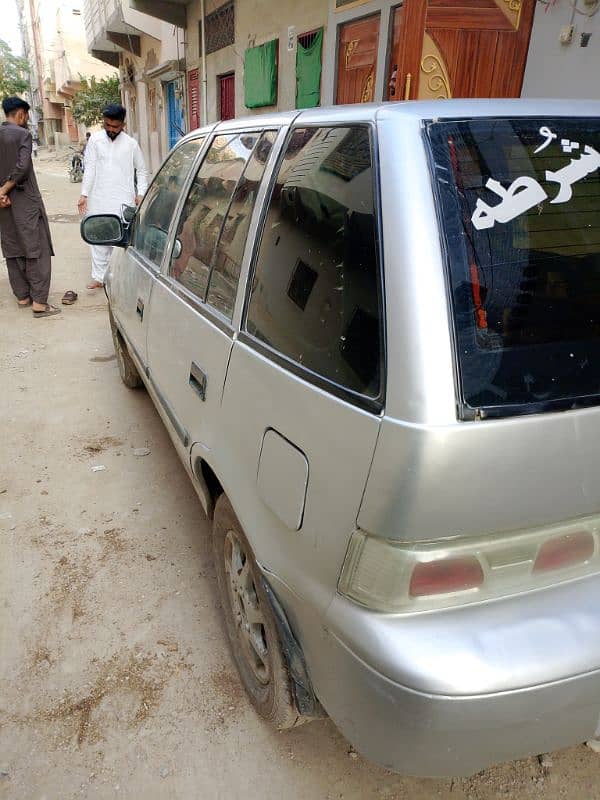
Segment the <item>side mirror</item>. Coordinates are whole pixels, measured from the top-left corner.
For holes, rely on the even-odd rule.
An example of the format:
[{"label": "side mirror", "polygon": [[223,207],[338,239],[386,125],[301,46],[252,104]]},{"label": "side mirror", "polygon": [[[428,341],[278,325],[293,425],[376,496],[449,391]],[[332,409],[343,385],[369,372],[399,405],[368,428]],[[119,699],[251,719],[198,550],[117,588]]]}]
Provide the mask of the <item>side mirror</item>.
[{"label": "side mirror", "polygon": [[172,257],[171,255],[172,260],[177,260],[181,256],[182,248],[182,244],[180,239],[176,238],[173,246]]},{"label": "side mirror", "polygon": [[125,233],[121,219],[117,215],[111,214],[100,214],[85,217],[80,224],[80,230],[83,240],[89,244],[94,245],[103,245],[126,246],[126,238]]}]

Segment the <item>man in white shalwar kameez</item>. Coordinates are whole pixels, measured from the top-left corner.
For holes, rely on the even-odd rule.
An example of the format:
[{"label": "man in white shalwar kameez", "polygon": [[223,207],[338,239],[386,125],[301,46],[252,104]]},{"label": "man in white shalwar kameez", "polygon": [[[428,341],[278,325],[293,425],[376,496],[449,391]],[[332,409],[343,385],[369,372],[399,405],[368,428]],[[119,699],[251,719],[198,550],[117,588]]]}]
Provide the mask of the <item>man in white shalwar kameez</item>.
[{"label": "man in white shalwar kameez", "polygon": [[[83,215],[110,213],[122,216],[122,205],[138,205],[148,186],[148,175],[141,149],[136,141],[124,132],[126,109],[118,104],[111,104],[103,111],[103,130],[92,134],[86,147],[84,172],[81,194],[78,204],[79,213]],[[113,247],[108,246],[91,245],[92,274],[92,280],[87,289],[94,289],[102,287]]]}]

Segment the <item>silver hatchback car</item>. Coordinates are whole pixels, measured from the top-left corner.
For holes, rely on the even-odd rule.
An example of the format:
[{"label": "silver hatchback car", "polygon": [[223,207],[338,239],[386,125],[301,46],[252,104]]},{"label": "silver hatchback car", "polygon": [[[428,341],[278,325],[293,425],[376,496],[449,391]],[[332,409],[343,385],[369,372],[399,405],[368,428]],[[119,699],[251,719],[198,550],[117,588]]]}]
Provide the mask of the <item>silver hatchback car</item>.
[{"label": "silver hatchback car", "polygon": [[130,225],[112,216],[86,217],[81,226],[86,242],[116,245],[107,281],[111,325],[122,378],[129,387],[146,384],[213,526],[215,564],[231,648],[244,686],[259,713],[282,729],[326,712],[359,752],[390,769],[420,775],[466,775],[495,762],[559,748],[600,735],[600,102],[515,101],[379,104],[318,109],[223,122],[188,134],[166,158]]}]

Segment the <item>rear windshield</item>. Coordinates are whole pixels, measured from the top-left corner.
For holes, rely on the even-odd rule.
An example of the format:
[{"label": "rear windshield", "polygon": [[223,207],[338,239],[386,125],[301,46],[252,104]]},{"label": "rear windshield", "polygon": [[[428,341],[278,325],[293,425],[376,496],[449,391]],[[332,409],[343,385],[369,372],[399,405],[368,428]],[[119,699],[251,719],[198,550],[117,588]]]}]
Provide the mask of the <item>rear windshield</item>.
[{"label": "rear windshield", "polygon": [[529,118],[431,122],[427,128],[447,256],[461,392],[461,415],[465,418],[556,410],[600,403],[600,119]]}]

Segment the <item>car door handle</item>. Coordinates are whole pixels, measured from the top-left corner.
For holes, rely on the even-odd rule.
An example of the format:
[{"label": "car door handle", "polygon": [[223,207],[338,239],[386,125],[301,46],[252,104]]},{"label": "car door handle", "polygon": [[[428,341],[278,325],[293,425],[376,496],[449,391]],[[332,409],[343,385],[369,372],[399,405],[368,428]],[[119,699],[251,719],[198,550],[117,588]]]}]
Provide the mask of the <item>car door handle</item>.
[{"label": "car door handle", "polygon": [[207,374],[193,361],[190,368],[189,380],[189,384],[191,387],[198,395],[202,401],[206,401],[206,396]]},{"label": "car door handle", "polygon": [[144,308],[144,302],[139,298],[138,297],[136,308],[136,312],[140,318],[140,322],[141,321],[143,320]]}]

